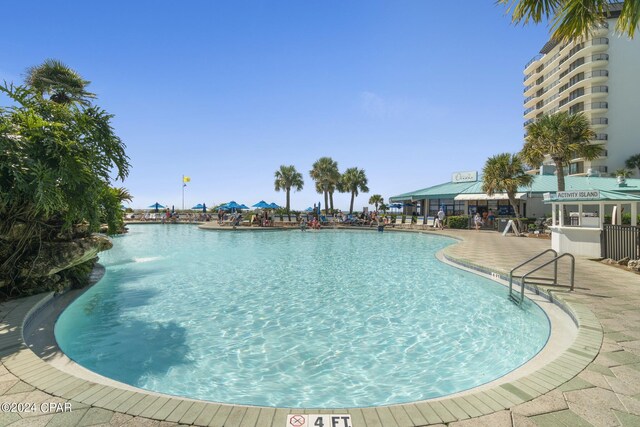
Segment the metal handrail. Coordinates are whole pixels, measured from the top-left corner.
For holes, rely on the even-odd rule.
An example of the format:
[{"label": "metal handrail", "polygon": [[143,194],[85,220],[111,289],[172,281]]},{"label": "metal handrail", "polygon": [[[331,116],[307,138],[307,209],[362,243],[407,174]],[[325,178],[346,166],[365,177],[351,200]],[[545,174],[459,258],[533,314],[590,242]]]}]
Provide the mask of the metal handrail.
[{"label": "metal handrail", "polygon": [[[553,249],[548,249],[544,251],[533,257],[528,259],[522,263],[511,269],[509,273],[509,297],[513,299],[512,293],[513,281],[513,273],[518,269],[540,257],[545,254],[549,252],[554,252],[554,260],[558,256],[557,252]],[[555,276],[557,282],[557,266],[556,264]]]},{"label": "metal handrail", "polygon": [[568,253],[564,253],[526,273],[521,278],[521,283],[520,304],[524,299],[524,292],[526,284],[526,280],[529,275],[547,266],[552,263],[554,263],[554,280],[552,284],[546,284],[549,286],[558,286],[557,277],[557,264],[558,260],[566,256],[571,257],[570,287],[570,291],[574,291],[575,265],[575,258],[572,254]]}]

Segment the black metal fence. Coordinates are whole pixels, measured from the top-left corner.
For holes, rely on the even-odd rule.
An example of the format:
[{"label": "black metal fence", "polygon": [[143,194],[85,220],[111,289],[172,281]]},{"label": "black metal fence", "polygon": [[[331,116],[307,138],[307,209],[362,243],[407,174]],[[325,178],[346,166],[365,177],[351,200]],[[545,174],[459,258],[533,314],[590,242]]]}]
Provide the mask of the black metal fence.
[{"label": "black metal fence", "polygon": [[628,257],[633,260],[640,259],[640,227],[627,225],[611,225],[605,224],[603,230],[601,237],[601,256],[604,258],[610,258],[615,260],[619,260]]}]

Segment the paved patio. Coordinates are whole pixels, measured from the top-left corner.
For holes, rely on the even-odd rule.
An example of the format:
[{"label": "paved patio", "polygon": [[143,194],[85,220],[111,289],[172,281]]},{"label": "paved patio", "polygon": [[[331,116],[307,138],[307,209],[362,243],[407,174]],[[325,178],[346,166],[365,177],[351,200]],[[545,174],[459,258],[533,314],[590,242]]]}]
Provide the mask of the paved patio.
[{"label": "paved patio", "polygon": [[[309,409],[303,413],[350,413],[354,427],[440,425],[456,426],[640,426],[640,276],[584,259],[577,259],[576,291],[571,293],[559,288],[552,291],[553,296],[566,302],[581,325],[577,339],[567,351],[550,364],[528,376],[487,390],[453,398],[403,405],[330,411]],[[141,426],[206,425],[215,426],[285,426],[287,414],[301,412],[296,410],[225,405],[162,396],[93,383],[58,370],[40,359],[22,341],[23,321],[45,296],[38,295],[0,305],[0,403],[33,403],[24,412],[6,412],[6,405],[0,405],[0,425],[32,426],[115,425]],[[550,246],[549,240],[505,237],[494,232],[448,231],[444,233],[462,240],[445,249],[445,257],[473,268],[505,275],[513,266]]]}]

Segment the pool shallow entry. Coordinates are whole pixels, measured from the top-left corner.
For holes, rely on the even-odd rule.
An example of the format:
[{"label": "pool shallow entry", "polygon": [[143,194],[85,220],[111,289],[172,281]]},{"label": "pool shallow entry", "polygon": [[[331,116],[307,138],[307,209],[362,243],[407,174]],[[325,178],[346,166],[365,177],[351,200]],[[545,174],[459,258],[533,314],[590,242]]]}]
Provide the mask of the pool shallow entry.
[{"label": "pool shallow entry", "polygon": [[433,254],[453,242],[447,238],[429,235],[324,230],[320,232],[230,233],[204,231],[187,226],[133,225],[128,235],[114,239],[114,248],[100,257],[107,270],[104,278],[70,305],[61,315],[54,330],[61,349],[76,362],[100,374],[148,390],[218,402],[266,406],[340,408],[404,403],[443,396],[484,384],[502,376],[531,359],[547,343],[550,323],[541,308],[530,302],[520,307],[508,301],[504,287],[485,278],[453,268],[437,260]]}]

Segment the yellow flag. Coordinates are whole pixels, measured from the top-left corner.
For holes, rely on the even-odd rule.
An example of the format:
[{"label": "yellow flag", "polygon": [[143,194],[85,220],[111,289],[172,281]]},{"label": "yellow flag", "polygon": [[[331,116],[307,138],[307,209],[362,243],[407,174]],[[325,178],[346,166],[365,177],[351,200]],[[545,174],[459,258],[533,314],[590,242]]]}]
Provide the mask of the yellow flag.
[{"label": "yellow flag", "polygon": [[190,177],[186,176],[183,176],[183,182],[186,183],[190,182],[191,181]]}]

